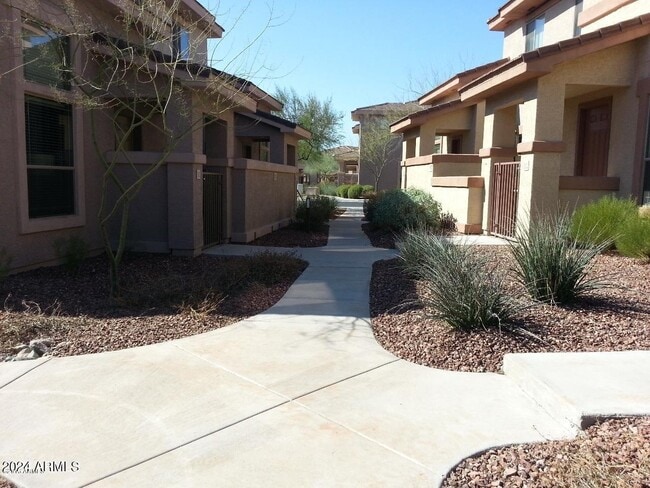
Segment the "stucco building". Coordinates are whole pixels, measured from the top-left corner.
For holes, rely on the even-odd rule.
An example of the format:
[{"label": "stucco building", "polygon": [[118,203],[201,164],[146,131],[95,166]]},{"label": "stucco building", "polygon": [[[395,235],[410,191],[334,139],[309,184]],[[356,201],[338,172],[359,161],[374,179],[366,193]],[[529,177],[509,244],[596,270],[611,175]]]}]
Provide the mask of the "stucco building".
[{"label": "stucco building", "polygon": [[[126,38],[123,22],[129,8],[138,8],[143,2],[132,3],[115,0],[78,1],[75,5],[80,19],[92,19],[108,32],[93,32],[94,46],[79,41],[62,0],[41,1],[0,0],[0,16],[6,29],[0,41],[4,55],[0,59],[0,92],[3,102],[3,116],[0,120],[0,168],[0,246],[12,259],[11,266],[14,271],[56,263],[53,242],[73,236],[83,238],[94,252],[103,248],[98,217],[102,200],[103,158],[115,164],[116,174],[139,174],[162,157],[164,163],[145,181],[130,207],[127,238],[129,249],[196,256],[208,245],[227,241],[246,242],[290,222],[295,210],[296,147],[299,140],[311,136],[306,130],[270,113],[282,109],[278,101],[248,81],[207,67],[208,39],[221,37],[223,30],[212,15],[196,0],[182,0],[179,10],[148,18],[152,22],[165,22],[163,29],[170,29],[169,46],[161,43],[146,61],[150,87],[167,74],[156,66],[180,59],[173,74],[174,94],[161,116],[170,132],[185,134],[169,153],[160,119],[134,127],[139,114],[129,112],[126,118],[113,112],[115,107],[87,108],[77,103],[79,86],[61,70],[55,70],[49,56],[63,58],[69,71],[88,68],[87,60],[106,55],[108,40],[138,53],[137,42]],[[135,93],[146,82],[124,79],[124,92]],[[129,135],[116,148],[115,120]],[[218,93],[202,89],[215,79],[222,80]],[[228,102],[215,112],[217,97]],[[108,201],[118,196],[108,192]],[[93,117],[99,113],[110,117]]]},{"label": "stucco building", "polygon": [[503,32],[503,59],[460,73],[424,95],[418,100],[425,110],[406,117],[391,126],[392,131],[402,135],[402,187],[417,186],[429,192],[457,218],[460,231],[467,233],[490,233],[512,236],[517,223],[525,224],[541,212],[550,212],[562,208],[570,209],[608,194],[634,198],[640,203],[650,203],[650,148],[649,142],[650,76],[650,3],[644,0],[510,0],[487,22],[490,30]]},{"label": "stucco building", "polygon": [[[387,132],[389,123],[407,114],[421,109],[418,104],[411,102],[406,103],[384,103],[358,108],[351,112],[352,120],[358,122],[352,129],[353,133],[359,135],[359,149],[362,154],[365,143],[364,136],[366,132],[375,128],[384,126]],[[385,160],[373,168],[368,163],[364,164],[363,158],[360,158],[359,167],[359,184],[375,186],[378,169],[380,169],[380,175],[376,190],[388,190],[400,187],[401,138],[398,136],[388,143]]]}]

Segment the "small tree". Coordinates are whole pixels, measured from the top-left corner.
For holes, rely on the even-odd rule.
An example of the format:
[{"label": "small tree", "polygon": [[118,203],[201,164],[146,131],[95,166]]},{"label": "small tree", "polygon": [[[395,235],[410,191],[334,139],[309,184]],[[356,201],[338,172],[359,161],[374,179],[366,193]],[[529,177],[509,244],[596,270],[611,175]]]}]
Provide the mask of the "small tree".
[{"label": "small tree", "polygon": [[326,153],[327,150],[339,144],[342,138],[341,129],[343,114],[334,110],[331,98],[321,101],[313,93],[301,98],[293,88],[287,89],[277,88],[275,96],[284,106],[283,111],[277,114],[282,117],[300,125],[311,132],[311,139],[298,142],[298,158],[305,163],[305,169],[307,173],[320,175],[332,173],[338,171],[338,164],[335,159]]},{"label": "small tree", "polygon": [[402,117],[406,115],[406,111],[389,112],[384,116],[376,116],[370,119],[367,123],[363,125],[360,136],[360,166],[363,170],[367,170],[373,176],[375,189],[378,189],[381,178],[389,164],[396,158],[396,152],[400,150],[401,136],[391,133],[390,128],[390,124],[398,120]]},{"label": "small tree", "polygon": [[[191,62],[192,56],[207,60],[206,41],[215,25],[212,15],[197,18],[186,12],[180,0],[140,0],[136,2],[123,2],[119,14],[111,19],[102,12],[92,12],[96,7],[73,0],[53,0],[40,2],[48,5],[48,12],[55,12],[56,25],[38,25],[48,40],[31,48],[24,58],[25,66],[39,65],[57,74],[56,79],[65,81],[67,92],[61,94],[62,101],[75,104],[88,111],[92,127],[91,136],[97,157],[103,168],[99,215],[100,232],[110,264],[110,289],[113,296],[119,294],[119,267],[126,247],[129,213],[133,202],[148,179],[159,170],[171,153],[209,122],[204,113],[214,118],[236,106],[244,96],[248,84],[244,79],[209,68],[205,63],[197,64]],[[145,161],[135,153],[143,149],[134,142],[141,131],[147,131],[149,141],[155,141],[156,147],[151,148]],[[44,6],[25,2],[25,18],[39,19],[35,13]],[[114,140],[114,150],[106,151],[110,138]]]}]

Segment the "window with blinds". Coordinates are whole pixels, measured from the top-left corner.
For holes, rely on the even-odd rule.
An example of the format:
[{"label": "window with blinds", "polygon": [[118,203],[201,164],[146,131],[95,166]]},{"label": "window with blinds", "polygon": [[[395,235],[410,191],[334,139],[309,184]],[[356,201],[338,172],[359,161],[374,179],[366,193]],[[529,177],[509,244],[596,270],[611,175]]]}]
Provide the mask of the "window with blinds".
[{"label": "window with blinds", "polygon": [[25,96],[25,123],[28,189],[29,218],[35,218],[75,214],[74,175],[74,168],[72,127],[72,106],[32,96]]},{"label": "window with blinds", "polygon": [[525,30],[525,51],[529,52],[539,48],[543,46],[543,39],[545,23],[545,18],[546,17],[542,16],[535,19],[527,24]]},{"label": "window with blinds", "polygon": [[42,28],[33,23],[24,22],[22,32],[24,75],[25,79],[31,81],[67,90],[71,89],[69,65],[70,53],[69,38]]}]

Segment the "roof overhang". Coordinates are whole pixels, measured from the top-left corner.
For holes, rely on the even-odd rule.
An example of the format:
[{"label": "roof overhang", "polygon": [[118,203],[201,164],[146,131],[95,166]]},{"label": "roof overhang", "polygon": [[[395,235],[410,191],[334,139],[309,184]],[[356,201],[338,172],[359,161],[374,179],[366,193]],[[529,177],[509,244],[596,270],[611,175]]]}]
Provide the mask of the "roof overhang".
[{"label": "roof overhang", "polygon": [[441,99],[457,93],[459,89],[475,79],[492,70],[508,62],[507,58],[485,64],[457,74],[445,82],[428,92],[418,99],[419,105],[432,105],[437,101]]},{"label": "roof overhang", "polygon": [[537,78],[551,72],[556,65],[643,37],[650,35],[650,13],[630,20],[570,39],[529,52],[497,68],[477,79],[460,89],[461,100],[468,102],[479,100],[531,79]]},{"label": "roof overhang", "polygon": [[544,4],[553,0],[511,0],[499,8],[498,14],[488,20],[488,26],[491,31],[503,31],[511,23],[526,16],[531,12],[535,10]]},{"label": "roof overhang", "polygon": [[411,114],[390,125],[391,133],[403,133],[415,127],[418,127],[424,124],[425,122],[433,117],[456,111],[458,110],[472,105],[471,103],[458,100],[453,101],[434,106],[428,109]]},{"label": "roof overhang", "polygon": [[253,119],[260,123],[278,128],[283,133],[293,134],[302,139],[310,139],[312,135],[310,131],[296,124],[277,116],[258,110],[253,113],[241,113],[240,115]]}]

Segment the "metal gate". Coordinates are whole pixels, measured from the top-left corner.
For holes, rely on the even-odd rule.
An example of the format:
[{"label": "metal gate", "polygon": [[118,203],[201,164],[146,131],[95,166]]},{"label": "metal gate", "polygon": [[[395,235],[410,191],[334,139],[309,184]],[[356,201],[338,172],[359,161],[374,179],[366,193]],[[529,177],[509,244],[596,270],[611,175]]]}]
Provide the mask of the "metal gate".
[{"label": "metal gate", "polygon": [[494,174],[492,179],[490,203],[490,213],[491,217],[490,228],[491,233],[507,237],[515,237],[517,206],[519,187],[519,177],[520,163],[516,161],[514,162],[502,162],[494,164]]},{"label": "metal gate", "polygon": [[224,199],[223,175],[214,173],[203,173],[203,224],[204,246],[219,244],[223,241],[224,231]]}]

